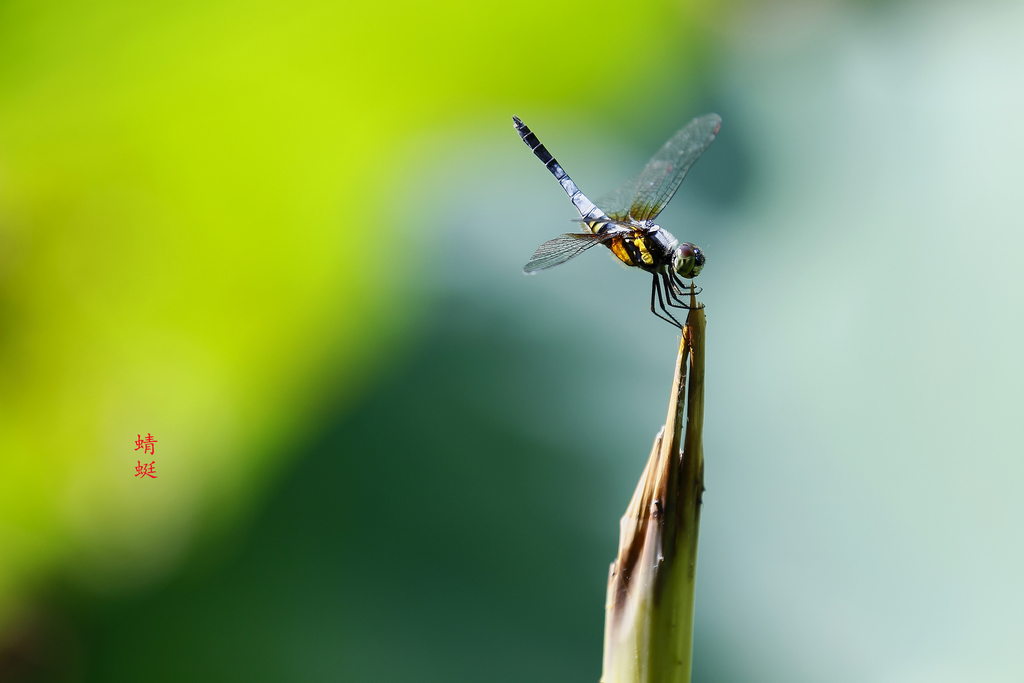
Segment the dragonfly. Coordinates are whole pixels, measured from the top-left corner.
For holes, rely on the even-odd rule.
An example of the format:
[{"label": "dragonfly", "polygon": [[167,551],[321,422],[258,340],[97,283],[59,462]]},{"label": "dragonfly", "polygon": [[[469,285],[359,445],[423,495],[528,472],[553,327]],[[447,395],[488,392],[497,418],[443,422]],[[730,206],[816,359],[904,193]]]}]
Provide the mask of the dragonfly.
[{"label": "dragonfly", "polygon": [[[599,244],[606,245],[621,262],[652,274],[651,313],[682,330],[682,326],[668,308],[687,309],[691,307],[682,299],[684,289],[690,288],[681,279],[695,279],[705,265],[706,255],[693,243],[680,243],[672,234],[655,223],[657,217],[672,198],[690,168],[714,140],[721,128],[721,117],[712,113],[695,118],[671,137],[639,172],[600,202],[600,207],[587,198],[532,131],[518,117],[513,116],[514,125],[521,138],[558,181],[580,214],[581,232],[565,233],[540,245],[524,267],[524,272],[530,274],[562,264]],[[661,312],[654,307],[656,299]]]}]

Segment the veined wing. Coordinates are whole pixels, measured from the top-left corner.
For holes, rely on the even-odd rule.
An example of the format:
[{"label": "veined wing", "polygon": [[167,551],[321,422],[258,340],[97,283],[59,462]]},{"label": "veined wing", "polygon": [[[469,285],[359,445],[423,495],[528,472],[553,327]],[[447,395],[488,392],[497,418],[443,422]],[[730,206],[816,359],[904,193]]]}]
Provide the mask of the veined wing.
[{"label": "veined wing", "polygon": [[540,245],[523,269],[528,274],[564,263],[594,246],[604,243],[622,232],[614,229],[599,233],[566,233],[544,243]]},{"label": "veined wing", "polygon": [[670,138],[652,158],[638,175],[632,177],[597,204],[611,217],[619,222],[655,220],[675,193],[688,170],[714,140],[721,127],[721,118],[716,114],[708,114],[694,119]]}]

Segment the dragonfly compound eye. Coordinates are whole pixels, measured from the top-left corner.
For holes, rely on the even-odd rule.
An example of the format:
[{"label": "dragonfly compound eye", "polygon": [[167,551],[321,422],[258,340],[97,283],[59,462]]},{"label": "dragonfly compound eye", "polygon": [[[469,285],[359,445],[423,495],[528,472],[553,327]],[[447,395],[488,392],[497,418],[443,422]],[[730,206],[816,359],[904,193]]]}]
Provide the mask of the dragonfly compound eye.
[{"label": "dragonfly compound eye", "polygon": [[689,243],[683,243],[676,250],[673,257],[673,268],[679,276],[686,278],[692,278],[697,276],[703,267],[705,260],[704,256],[698,248]]}]

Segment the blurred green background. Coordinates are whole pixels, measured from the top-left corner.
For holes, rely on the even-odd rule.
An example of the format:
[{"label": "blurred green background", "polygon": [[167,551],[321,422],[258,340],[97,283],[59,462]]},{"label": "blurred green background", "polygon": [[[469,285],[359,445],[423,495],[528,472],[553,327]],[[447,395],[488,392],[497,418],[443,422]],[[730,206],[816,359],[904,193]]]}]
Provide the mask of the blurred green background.
[{"label": "blurred green background", "polygon": [[[692,116],[717,110],[724,128],[660,220],[676,236],[707,248],[708,264],[700,278],[708,311],[707,484],[698,575],[695,682],[1018,681],[1024,674],[1024,509],[1023,274],[1024,6],[1014,2],[752,2],[436,3],[36,3],[0,2],[0,681],[597,681],[600,671],[604,586],[622,515],[664,414],[677,336],[647,311],[648,281],[602,252],[528,279],[519,270],[538,243],[570,228],[574,212],[564,194],[513,132],[510,115],[521,115],[592,198],[614,187]],[[136,437],[156,437],[155,480],[135,478]]]}]

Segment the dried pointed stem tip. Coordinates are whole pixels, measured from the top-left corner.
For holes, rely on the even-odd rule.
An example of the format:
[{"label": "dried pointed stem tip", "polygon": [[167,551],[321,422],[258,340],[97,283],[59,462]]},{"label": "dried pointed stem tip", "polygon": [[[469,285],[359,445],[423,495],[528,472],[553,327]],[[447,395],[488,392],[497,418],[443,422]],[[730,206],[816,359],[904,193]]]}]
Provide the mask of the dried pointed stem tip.
[{"label": "dried pointed stem tip", "polygon": [[691,671],[693,609],[700,507],[703,488],[704,335],[706,322],[703,307],[698,307],[691,287],[691,305],[679,349],[666,423],[655,439],[652,452],[625,515],[621,518],[619,554],[611,566],[608,584],[602,683],[689,683]]}]

